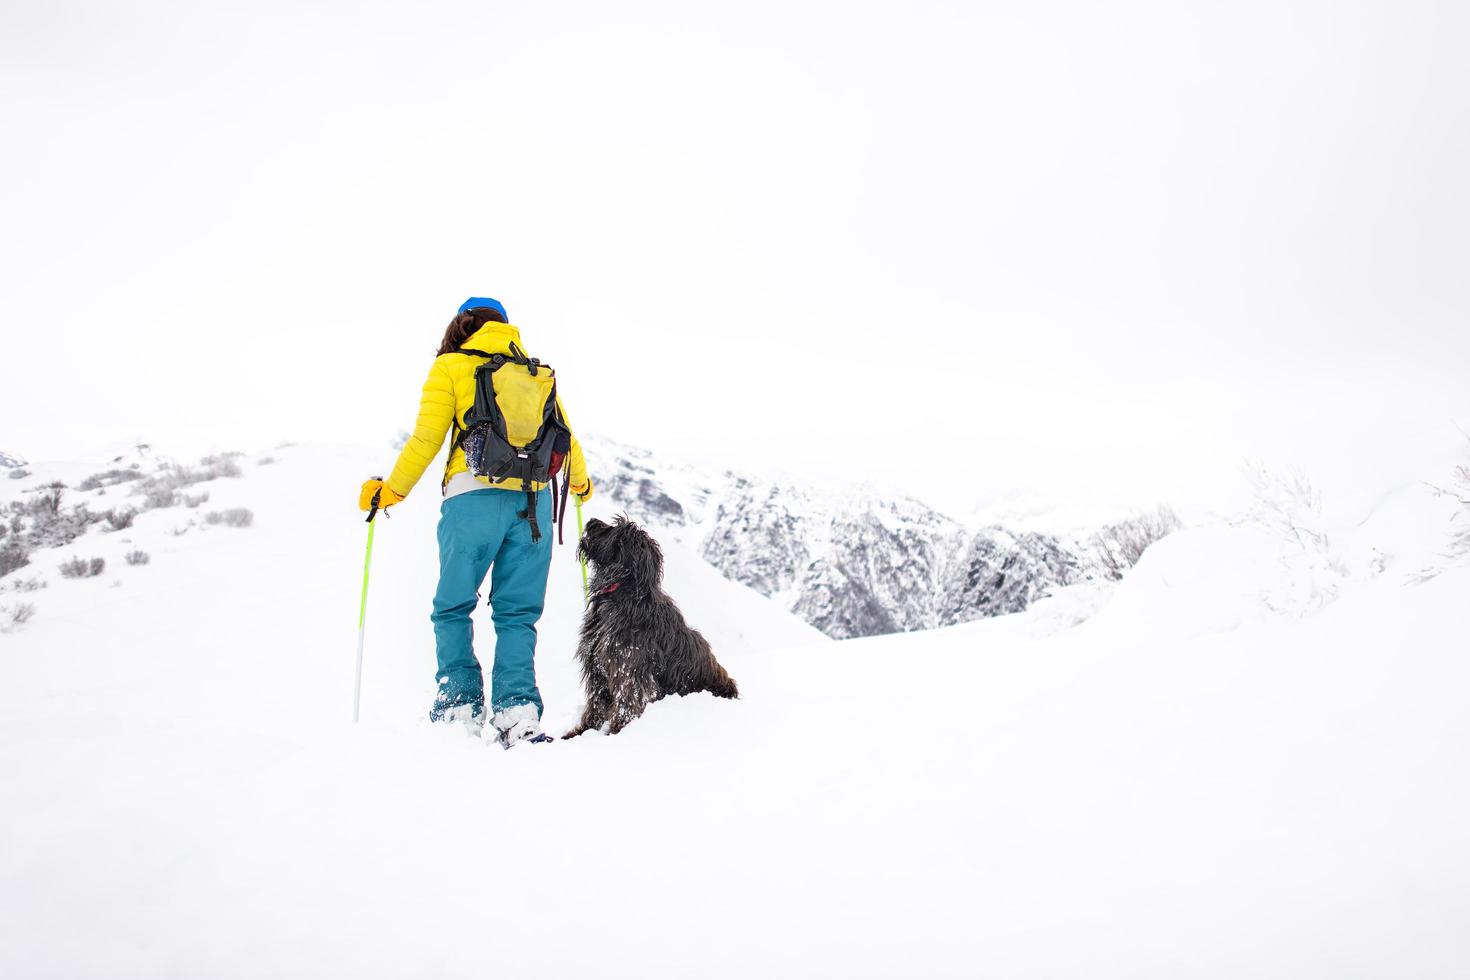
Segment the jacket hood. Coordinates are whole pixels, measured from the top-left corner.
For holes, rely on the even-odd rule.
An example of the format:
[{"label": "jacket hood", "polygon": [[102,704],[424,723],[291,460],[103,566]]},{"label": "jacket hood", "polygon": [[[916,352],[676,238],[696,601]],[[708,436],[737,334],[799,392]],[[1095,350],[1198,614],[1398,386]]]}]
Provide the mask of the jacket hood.
[{"label": "jacket hood", "polygon": [[489,353],[510,353],[510,344],[513,343],[524,352],[518,328],[513,325],[489,321],[469,337],[461,346],[485,351]]}]

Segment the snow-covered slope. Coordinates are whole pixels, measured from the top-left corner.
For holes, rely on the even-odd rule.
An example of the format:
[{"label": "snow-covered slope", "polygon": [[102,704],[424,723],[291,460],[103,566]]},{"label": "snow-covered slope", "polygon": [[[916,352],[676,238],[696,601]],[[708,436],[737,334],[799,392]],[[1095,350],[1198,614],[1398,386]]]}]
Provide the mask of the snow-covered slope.
[{"label": "snow-covered slope", "polygon": [[[361,475],[381,469],[383,453],[302,445],[239,460],[242,475],[198,485],[208,504],[147,511],[122,532],[92,527],[69,548],[10,576],[47,575],[32,622],[0,638],[0,902],[0,976],[437,977],[452,975],[659,977],[1335,978],[1340,976],[1459,978],[1470,959],[1470,781],[1468,568],[1410,585],[1405,573],[1448,523],[1430,496],[1379,495],[1333,524],[1336,599],[1300,618],[1272,614],[1262,599],[1286,577],[1322,571],[1249,525],[1190,528],[1158,543],[1117,587],[1072,586],[1018,614],[938,630],[832,643],[759,594],[728,581],[667,532],[669,588],[742,685],[739,702],[700,696],[661,702],[621,735],[501,752],[421,721],[432,689],[433,492],[418,492],[377,529],[361,725],[348,722],[364,524],[352,505]],[[551,728],[571,722],[578,704],[570,651],[581,601],[575,563],[557,556],[538,660]],[[54,559],[125,547],[150,550],[151,562],[76,581],[54,577]],[[251,507],[251,527],[204,523],[201,511]],[[37,463],[37,481],[61,471]]]}]

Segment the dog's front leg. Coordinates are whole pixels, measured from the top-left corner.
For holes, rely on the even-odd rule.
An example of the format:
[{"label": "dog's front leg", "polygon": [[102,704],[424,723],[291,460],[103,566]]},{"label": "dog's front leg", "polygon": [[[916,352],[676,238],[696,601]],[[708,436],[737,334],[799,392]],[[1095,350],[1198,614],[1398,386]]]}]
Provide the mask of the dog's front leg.
[{"label": "dog's front leg", "polygon": [[649,703],[661,697],[661,693],[656,683],[651,677],[623,675],[612,682],[612,701],[610,734],[617,734],[633,720],[640,717]]}]

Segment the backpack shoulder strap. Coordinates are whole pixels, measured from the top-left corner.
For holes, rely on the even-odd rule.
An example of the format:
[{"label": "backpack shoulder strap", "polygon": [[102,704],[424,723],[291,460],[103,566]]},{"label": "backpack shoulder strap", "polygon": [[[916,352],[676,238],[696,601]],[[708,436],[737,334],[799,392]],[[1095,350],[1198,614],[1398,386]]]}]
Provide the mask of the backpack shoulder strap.
[{"label": "backpack shoulder strap", "polygon": [[531,376],[537,376],[539,368],[543,366],[539,359],[529,357],[512,341],[509,345],[511,354],[507,359],[527,368]]},{"label": "backpack shoulder strap", "polygon": [[463,347],[451,352],[484,358],[502,363],[514,363],[527,367],[531,376],[536,376],[541,368],[551,372],[550,366],[542,363],[539,358],[532,358],[525,354],[516,343],[511,342],[509,353],[492,353],[472,348]]}]

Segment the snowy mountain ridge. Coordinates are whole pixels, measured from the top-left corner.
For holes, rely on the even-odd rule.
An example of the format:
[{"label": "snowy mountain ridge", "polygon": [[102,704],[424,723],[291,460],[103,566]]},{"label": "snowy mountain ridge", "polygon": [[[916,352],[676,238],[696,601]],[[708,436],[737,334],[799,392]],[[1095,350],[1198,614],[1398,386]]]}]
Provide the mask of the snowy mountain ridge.
[{"label": "snowy mountain ridge", "polygon": [[1063,586],[1096,579],[1104,573],[1086,537],[994,526],[967,526],[914,499],[886,496],[865,485],[836,494],[789,477],[759,478],[730,471],[716,473],[685,464],[657,460],[647,451],[600,439],[588,447],[589,464],[600,489],[636,520],[680,532],[724,575],[770,597],[828,635],[839,639],[936,628],[1018,611]]}]

